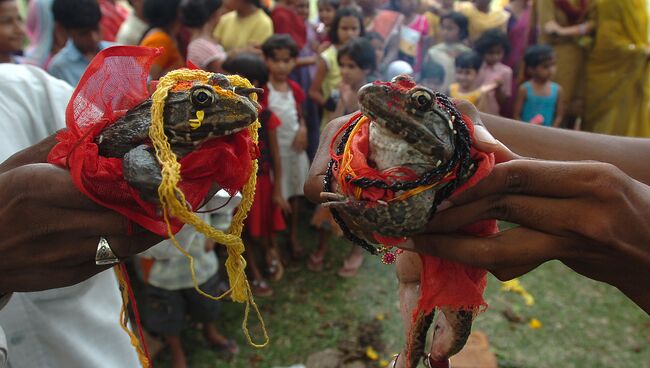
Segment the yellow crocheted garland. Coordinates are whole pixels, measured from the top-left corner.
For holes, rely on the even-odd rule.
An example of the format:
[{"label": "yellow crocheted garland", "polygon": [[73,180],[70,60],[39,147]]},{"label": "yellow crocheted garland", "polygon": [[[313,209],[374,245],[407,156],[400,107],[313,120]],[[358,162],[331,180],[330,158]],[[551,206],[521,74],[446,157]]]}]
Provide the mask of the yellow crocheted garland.
[{"label": "yellow crocheted garland", "polygon": [[[163,117],[165,102],[169,92],[180,82],[194,81],[207,84],[212,74],[201,70],[180,69],[170,72],[159,80],[156,90],[152,96],[151,121],[149,136],[162,169],[162,182],[158,189],[158,193],[162,211],[170,239],[182,254],[188,258],[194,287],[199,294],[214,300],[219,300],[228,295],[236,302],[245,303],[245,312],[242,327],[249,344],[258,348],[265,347],[270,341],[260,311],[254,300],[245,272],[246,263],[243,256],[244,246],[240,236],[243,228],[243,222],[251,207],[255,191],[256,181],[257,160],[254,160],[252,173],[242,191],[242,201],[227,234],[204,222],[186,202],[184,194],[178,187],[181,177],[180,173],[181,167],[171,149],[163,128],[164,121]],[[184,223],[191,225],[198,231],[216,242],[226,247],[228,255],[225,263],[231,288],[220,296],[213,296],[200,289],[195,274],[193,257],[179,245],[171,230],[170,217],[178,219]],[[265,342],[258,344],[252,341],[247,325],[251,306],[252,306],[260,322]],[[228,77],[233,86],[247,88],[254,87],[247,79],[234,75]],[[146,367],[150,365],[137,343],[137,339],[127,329],[140,358],[141,364]],[[248,129],[254,144],[258,141],[259,121],[255,121]],[[214,87],[215,92],[225,97],[235,97],[234,91]],[[192,124],[200,124],[202,119],[197,115],[198,121]],[[119,276],[120,284],[124,287],[124,280]],[[257,96],[253,93],[253,99],[257,100]],[[122,324],[127,323],[122,318]]]}]

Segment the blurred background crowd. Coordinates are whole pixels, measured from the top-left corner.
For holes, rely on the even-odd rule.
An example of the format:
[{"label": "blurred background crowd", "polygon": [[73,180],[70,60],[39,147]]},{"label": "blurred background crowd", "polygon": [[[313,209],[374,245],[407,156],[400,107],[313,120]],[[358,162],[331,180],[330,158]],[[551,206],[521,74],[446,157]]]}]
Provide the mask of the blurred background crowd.
[{"label": "blurred background crowd", "polygon": [[[330,238],[342,235],[327,209],[312,206],[303,199],[303,185],[317,148],[321,127],[332,119],[357,111],[357,90],[373,80],[389,80],[400,74],[410,74],[420,85],[472,102],[483,112],[515,119],[525,123],[619,135],[650,137],[648,66],[650,55],[647,1],[639,0],[251,0],[0,0],[0,62],[35,65],[75,87],[91,59],[102,49],[115,45],[136,45],[165,48],[149,72],[152,81],[172,70],[190,65],[214,72],[243,75],[266,92],[261,97],[260,162],[256,198],[245,228],[246,255],[253,293],[260,297],[273,297],[273,282],[283,278],[286,265],[300,262],[313,272],[322,272]],[[237,342],[220,334],[213,323],[218,318],[215,303],[194,293],[185,258],[166,242],[144,253],[132,266],[135,280],[141,280],[144,327],[165,341],[171,352],[173,367],[187,366],[180,337],[187,312],[202,324],[208,343],[234,355],[239,351]],[[190,230],[184,230],[178,237],[196,259],[197,277],[203,290],[213,293],[226,290],[214,244]],[[355,246],[337,271],[339,277],[354,277],[364,261],[364,253]],[[226,228],[235,200],[211,216],[214,224]],[[298,236],[298,228],[311,225],[314,236],[307,239]]]}]

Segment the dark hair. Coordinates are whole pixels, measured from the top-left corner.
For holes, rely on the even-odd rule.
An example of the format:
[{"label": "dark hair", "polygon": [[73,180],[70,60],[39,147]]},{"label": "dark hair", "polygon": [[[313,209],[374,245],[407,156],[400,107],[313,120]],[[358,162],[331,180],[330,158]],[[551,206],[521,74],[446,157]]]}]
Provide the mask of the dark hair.
[{"label": "dark hair", "polygon": [[54,20],[64,28],[69,29],[76,29],[97,28],[100,22],[102,14],[97,0],[55,0],[52,4],[52,11]]},{"label": "dark hair", "polygon": [[507,36],[504,32],[496,28],[485,31],[478,39],[474,44],[474,48],[479,54],[483,55],[487,53],[490,49],[496,46],[503,46],[504,54],[508,54],[510,50],[510,46],[509,41]]},{"label": "dark hair", "polygon": [[344,7],[337,10],[328,35],[332,44],[339,44],[340,41],[338,37],[338,27],[340,22],[343,17],[355,17],[358,19],[360,27],[360,32],[359,36],[361,37],[365,36],[365,30],[363,18],[362,16],[356,9],[348,7]]},{"label": "dark hair", "polygon": [[144,0],[143,9],[143,15],[151,28],[163,28],[168,26],[176,20],[178,15],[179,5],[181,0]]},{"label": "dark hair", "polygon": [[232,57],[230,57],[222,63],[223,70],[230,74],[237,74],[246,78],[252,83],[259,87],[264,86],[268,81],[268,71],[265,63],[259,55],[248,52],[239,53]]},{"label": "dark hair", "polygon": [[318,0],[317,5],[317,7],[324,6],[328,6],[332,7],[336,10],[338,10],[340,6],[340,0]]},{"label": "dark hair", "polygon": [[208,21],[222,5],[222,0],[182,0],[179,10],[182,24],[191,28],[199,28],[206,24]]},{"label": "dark hair", "polygon": [[458,12],[453,12],[443,15],[440,19],[440,23],[446,19],[448,19],[454,23],[459,27],[459,34],[460,40],[466,39],[469,35],[468,29],[469,21],[467,17],[463,14]]},{"label": "dark hair", "polygon": [[337,61],[340,62],[342,56],[347,56],[355,62],[359,68],[374,72],[377,62],[374,49],[368,39],[364,38],[354,38],[349,41],[338,50],[337,57]]},{"label": "dark hair", "polygon": [[290,35],[286,34],[274,34],[268,38],[261,46],[263,54],[266,58],[275,58],[275,51],[285,49],[289,50],[291,58],[296,58],[299,52],[298,47],[296,43]]},{"label": "dark hair", "polygon": [[370,32],[366,32],[364,37],[369,41],[377,40],[383,43],[384,42],[384,38],[378,32],[374,31],[368,31]]},{"label": "dark hair", "polygon": [[525,52],[524,59],[526,67],[536,67],[541,64],[553,58],[554,54],[554,50],[551,46],[544,44],[539,44],[528,47]]},{"label": "dark hair", "polygon": [[445,71],[442,65],[435,61],[431,60],[427,60],[421,65],[420,77],[420,81],[427,79],[433,79],[437,81],[444,81],[445,77]]},{"label": "dark hair", "polygon": [[463,53],[456,57],[455,62],[455,67],[461,69],[470,69],[479,70],[483,62],[481,55],[474,51],[468,51]]}]

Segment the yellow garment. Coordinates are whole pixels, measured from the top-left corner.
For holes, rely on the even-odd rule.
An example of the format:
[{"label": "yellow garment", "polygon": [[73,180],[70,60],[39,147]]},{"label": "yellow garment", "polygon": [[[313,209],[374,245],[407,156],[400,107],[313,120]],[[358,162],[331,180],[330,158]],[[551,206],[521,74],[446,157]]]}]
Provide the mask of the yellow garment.
[{"label": "yellow garment", "polygon": [[428,36],[435,40],[436,43],[441,42],[441,39],[439,33],[440,21],[440,17],[436,14],[430,11],[427,11],[422,14],[426,19],[429,25]]},{"label": "yellow garment", "polygon": [[596,22],[596,34],[594,44],[587,62],[586,100],[584,122],[585,130],[606,134],[643,137],[650,137],[650,95],[648,59],[650,52],[647,29],[648,23],[645,0],[596,0],[591,18]]},{"label": "yellow garment", "polygon": [[247,47],[252,45],[259,46],[268,38],[273,34],[273,26],[271,18],[260,8],[250,15],[245,17],[239,17],[236,11],[229,12],[222,16],[213,34],[214,38],[223,46],[226,52],[236,49]]},{"label": "yellow garment", "polygon": [[470,92],[461,92],[460,87],[458,83],[452,83],[449,88],[450,88],[450,97],[458,99],[463,99],[468,101],[474,105],[478,105],[479,100],[482,94],[479,88]]},{"label": "yellow garment", "polygon": [[[333,44],[320,54],[326,64],[328,69],[326,76],[323,80],[321,90],[324,98],[327,99],[331,95],[332,91],[338,88],[342,80],[337,57],[338,52],[335,46]],[[329,122],[331,113],[324,109],[321,121],[321,127]]]},{"label": "yellow garment", "polygon": [[472,2],[466,1],[462,1],[455,4],[455,10],[465,15],[469,20],[469,39],[473,42],[477,40],[484,31],[494,28],[499,28],[505,32],[507,31],[507,22],[510,16],[508,12],[504,10],[492,10],[488,13],[484,13],[478,10]]},{"label": "yellow garment", "polygon": [[[586,49],[578,44],[579,37],[567,37],[554,35],[550,35],[545,32],[539,32],[539,43],[551,45],[555,51],[556,57],[556,64],[557,70],[553,80],[562,87],[564,98],[568,105],[568,115],[572,117],[577,117],[582,116],[584,107],[584,88],[586,61]],[[538,20],[538,24],[543,25],[551,21],[556,21],[561,27],[566,27],[571,25],[565,13],[557,7],[554,0],[536,0],[534,9]],[[573,5],[578,7],[580,0],[571,0]]]}]

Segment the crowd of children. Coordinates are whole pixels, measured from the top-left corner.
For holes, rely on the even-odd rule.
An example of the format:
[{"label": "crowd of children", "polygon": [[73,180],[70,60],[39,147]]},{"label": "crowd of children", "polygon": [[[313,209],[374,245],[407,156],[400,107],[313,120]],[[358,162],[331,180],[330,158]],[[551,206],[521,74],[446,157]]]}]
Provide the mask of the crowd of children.
[{"label": "crowd of children", "polygon": [[[245,240],[248,269],[254,294],[261,297],[273,295],[272,282],[281,279],[288,262],[304,262],[310,271],[322,271],[330,237],[342,235],[327,209],[318,206],[311,215],[303,197],[303,188],[322,126],[332,119],[352,113],[358,109],[357,90],[366,83],[407,73],[427,87],[473,103],[483,112],[514,118],[523,122],[566,128],[565,110],[568,102],[562,87],[554,81],[557,60],[554,47],[534,42],[535,35],[547,29],[559,33],[557,24],[545,28],[532,23],[532,1],[511,0],[507,8],[491,7],[491,0],[460,1],[444,0],[277,0],[273,3],[257,0],[162,0],[101,1],[95,0],[30,0],[25,14],[30,46],[23,50],[26,33],[16,0],[0,0],[3,11],[0,15],[0,61],[38,65],[74,87],[92,58],[102,49],[119,43],[164,48],[151,67],[150,78],[156,80],[171,70],[190,64],[209,71],[243,75],[265,92],[260,96],[260,151],[256,198],[246,223]],[[187,289],[192,287],[174,262],[184,259],[178,251],[158,249],[143,255],[141,276],[147,285],[145,323],[152,331],[165,336],[174,356],[174,367],[186,366],[179,337],[186,311],[205,324],[205,335],[210,344],[235,354],[237,344],[220,335],[211,323],[215,318],[212,301],[197,301]],[[217,264],[211,244],[194,233],[181,235],[196,256],[199,279],[206,291],[217,291]],[[361,248],[353,247],[337,274],[343,277],[354,277],[365,260]],[[297,235],[308,215],[318,241],[311,244]],[[288,231],[286,252],[276,240],[276,233]]]}]

